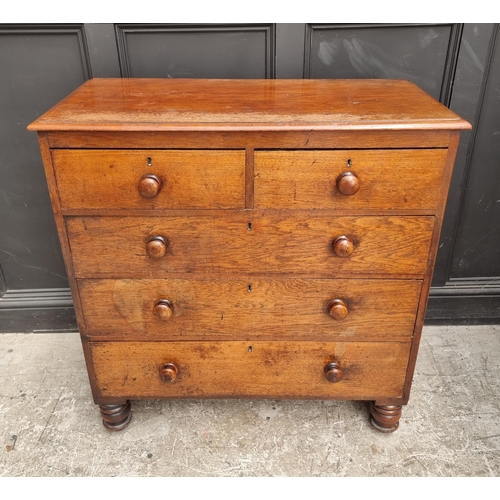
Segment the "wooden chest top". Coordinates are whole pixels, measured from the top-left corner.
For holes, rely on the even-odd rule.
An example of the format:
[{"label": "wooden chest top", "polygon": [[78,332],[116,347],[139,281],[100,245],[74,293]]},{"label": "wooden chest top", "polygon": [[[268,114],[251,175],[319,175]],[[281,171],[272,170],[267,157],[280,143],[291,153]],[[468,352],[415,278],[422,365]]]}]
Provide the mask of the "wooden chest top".
[{"label": "wooden chest top", "polygon": [[247,130],[340,130],[463,129],[470,128],[469,124],[410,82],[402,80],[229,80],[159,79],[94,79],[88,81],[56,106],[30,125],[29,130],[44,131],[102,131]]}]

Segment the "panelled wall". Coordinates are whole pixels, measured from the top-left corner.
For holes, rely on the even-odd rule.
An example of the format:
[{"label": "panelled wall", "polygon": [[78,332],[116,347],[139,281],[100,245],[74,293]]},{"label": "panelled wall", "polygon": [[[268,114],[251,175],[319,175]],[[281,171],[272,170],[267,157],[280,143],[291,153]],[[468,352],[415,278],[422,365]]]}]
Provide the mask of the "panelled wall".
[{"label": "panelled wall", "polygon": [[243,78],[394,78],[412,81],[473,124],[473,130],[462,134],[443,230],[426,321],[465,322],[495,322],[500,319],[500,55],[499,26],[494,24],[361,25],[333,24],[263,24],[157,25],[107,24],[45,25],[0,25],[0,331],[57,331],[77,328],[48,195],[36,135],[25,130],[27,125],[90,77]]}]

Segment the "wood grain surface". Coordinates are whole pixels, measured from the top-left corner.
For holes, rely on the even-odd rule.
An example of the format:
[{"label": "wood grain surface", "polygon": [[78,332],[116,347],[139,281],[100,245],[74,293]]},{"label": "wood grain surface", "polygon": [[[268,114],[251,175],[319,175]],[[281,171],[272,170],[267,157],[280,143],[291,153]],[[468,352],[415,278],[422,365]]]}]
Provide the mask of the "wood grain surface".
[{"label": "wood grain surface", "polygon": [[116,413],[129,420],[127,399],[225,397],[350,399],[373,400],[380,412],[391,412],[408,400],[459,132],[471,125],[411,83],[403,80],[307,80],[91,79],[28,127],[38,131],[52,202],[74,299],[94,401],[100,404],[110,426]]},{"label": "wood grain surface", "polygon": [[[332,277],[369,276],[373,274],[421,276],[425,273],[429,248],[434,221],[434,217],[416,217],[376,216],[354,217],[310,216],[298,214],[274,215],[253,212],[246,214],[227,212],[225,216],[203,217],[101,217],[67,218],[66,222],[76,277],[145,277],[166,277],[175,273],[242,274],[292,273],[297,276],[318,277]],[[157,235],[165,237],[169,244],[165,256],[159,259],[151,259],[146,252],[147,240]],[[337,257],[332,248],[332,242],[343,233],[355,242],[355,249],[351,256],[345,258]]]},{"label": "wood grain surface", "polygon": [[125,147],[138,149],[145,148],[157,149],[162,148],[176,148],[207,149],[207,147],[222,149],[234,148],[239,149],[245,148],[274,149],[278,148],[297,149],[404,148],[446,148],[450,140],[450,130],[391,130],[375,129],[359,131],[355,129],[331,131],[319,130],[265,131],[197,131],[193,133],[189,131],[156,131],[142,132],[112,131],[114,132],[69,131],[45,132],[51,148],[97,149],[95,148],[121,149]]},{"label": "wood grain surface", "polygon": [[374,80],[284,79],[253,80],[181,79],[127,79],[91,79],[29,126],[29,130],[48,131],[62,130],[97,131],[225,130],[304,130],[435,129],[469,129],[469,124],[409,81],[378,79]]},{"label": "wood grain surface", "polygon": [[[62,208],[67,209],[96,208],[115,208],[123,210],[134,208],[148,209],[165,208],[171,209],[186,208],[244,208],[245,192],[244,180],[245,166],[245,151],[197,150],[53,150],[52,155]],[[147,174],[154,174],[160,179],[162,186],[156,197],[146,198],[140,194],[138,187],[140,179]]]},{"label": "wood grain surface", "polygon": [[[330,151],[256,151],[254,160],[255,184],[254,204],[256,208],[268,208],[363,209],[367,211],[385,210],[394,211],[405,209],[437,209],[447,152],[444,148],[430,150],[352,150]],[[359,192],[349,196],[342,194],[337,187],[337,177],[346,172],[353,172],[359,180]]]},{"label": "wood grain surface", "polygon": [[[112,396],[132,399],[153,398],[248,397],[342,399],[372,400],[389,396],[397,397],[402,394],[410,343],[342,342],[333,343],[319,342],[90,342],[89,348],[101,397]],[[342,368],[343,378],[337,383],[328,382],[323,369],[334,360]],[[161,379],[160,370],[165,363],[174,363],[178,369],[175,382],[166,383]]]},{"label": "wood grain surface", "polygon": [[[87,335],[92,338],[110,338],[128,340],[247,340],[251,339],[344,340],[409,340],[412,335],[422,281],[384,280],[312,280],[284,279],[274,280],[258,278],[250,280],[230,279],[205,280],[198,279],[115,280],[83,279],[78,281],[87,327]],[[347,305],[348,315],[338,322],[330,317],[328,304],[334,299],[342,299]],[[172,315],[163,320],[155,315],[155,302],[167,299],[172,305]]]}]

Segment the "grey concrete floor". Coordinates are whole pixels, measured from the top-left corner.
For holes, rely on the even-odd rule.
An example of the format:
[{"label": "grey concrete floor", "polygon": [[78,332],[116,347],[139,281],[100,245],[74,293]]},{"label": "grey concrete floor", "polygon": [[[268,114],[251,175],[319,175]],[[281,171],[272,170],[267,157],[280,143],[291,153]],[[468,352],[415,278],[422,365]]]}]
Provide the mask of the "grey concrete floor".
[{"label": "grey concrete floor", "polygon": [[118,433],[109,432],[102,426],[97,407],[93,404],[78,334],[0,334],[0,427],[2,443],[0,454],[0,476],[369,476],[500,476],[500,326],[431,326],[424,330],[410,402],[404,409],[400,429],[394,434],[381,434],[370,427],[366,403],[343,401],[208,400],[133,402],[133,420],[128,428]]}]

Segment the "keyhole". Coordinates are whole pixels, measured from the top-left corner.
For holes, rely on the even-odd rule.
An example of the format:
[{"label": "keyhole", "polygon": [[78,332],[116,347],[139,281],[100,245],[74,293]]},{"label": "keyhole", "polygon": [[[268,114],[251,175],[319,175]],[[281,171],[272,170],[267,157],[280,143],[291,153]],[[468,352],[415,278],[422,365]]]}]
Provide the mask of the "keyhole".
[{"label": "keyhole", "polygon": [[249,294],[252,290],[252,286],[253,285],[249,284],[247,286],[247,292],[249,292]]},{"label": "keyhole", "polygon": [[252,229],[252,223],[250,222],[248,222],[247,227],[248,231],[251,231]]},{"label": "keyhole", "polygon": [[352,164],[352,160],[349,158],[347,161],[347,167],[350,168]]},{"label": "keyhole", "polygon": [[147,164],[148,166],[152,166],[152,159],[153,158],[149,157],[147,159]]},{"label": "keyhole", "polygon": [[252,346],[249,346],[248,348],[248,352],[250,352],[250,354],[253,350]]}]

